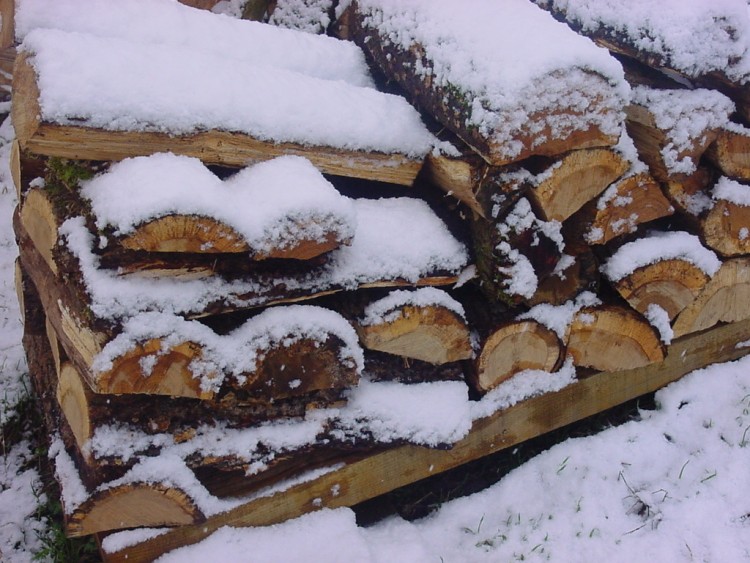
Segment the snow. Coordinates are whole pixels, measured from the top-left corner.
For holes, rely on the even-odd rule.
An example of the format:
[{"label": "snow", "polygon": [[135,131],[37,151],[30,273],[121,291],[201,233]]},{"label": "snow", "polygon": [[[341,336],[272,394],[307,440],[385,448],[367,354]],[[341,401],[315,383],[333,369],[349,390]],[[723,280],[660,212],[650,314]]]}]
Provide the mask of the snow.
[{"label": "snow", "polygon": [[99,128],[111,131],[158,132],[174,135],[189,135],[212,129],[242,134],[268,142],[286,142],[356,151],[402,154],[420,160],[432,149],[433,137],[422,123],[418,113],[403,98],[338,81],[326,80],[279,68],[257,66],[185,46],[138,43],[123,39],[96,36],[50,29],[36,29],[26,35],[20,50],[31,55],[30,61],[38,75],[40,115],[42,121],[67,125]]},{"label": "snow", "polygon": [[242,64],[283,69],[327,80],[340,80],[356,86],[373,86],[363,52],[352,43],[323,36],[316,36],[193,9],[169,0],[54,0],[24,0],[19,2],[15,18],[16,39],[20,42],[35,29],[51,29],[89,34],[104,38],[116,38],[144,44],[169,46],[202,52]]},{"label": "snow", "polygon": [[[364,27],[375,29],[390,43],[405,51],[417,44],[425,50],[424,63],[416,69],[418,75],[449,91],[454,90],[471,105],[467,125],[475,127],[497,145],[504,156],[514,158],[524,147],[517,137],[518,131],[528,130],[533,137],[548,127],[552,138],[564,138],[573,131],[596,127],[611,135],[619,134],[622,120],[621,109],[629,99],[629,89],[624,79],[622,68],[609,54],[525,0],[509,0],[499,3],[488,0],[472,0],[458,3],[447,0],[362,0],[356,3],[364,18]],[[546,140],[540,134],[534,142]],[[601,76],[598,81],[592,73]],[[539,119],[536,125],[531,118]]]},{"label": "snow", "polygon": [[463,306],[446,292],[437,288],[427,287],[413,291],[399,290],[392,291],[385,297],[372,302],[365,309],[359,323],[364,326],[369,326],[392,322],[399,318],[402,313],[401,309],[405,307],[419,307],[438,306],[453,312],[465,320],[465,312]]},{"label": "snow", "polygon": [[467,265],[468,255],[466,248],[450,234],[445,226],[424,201],[410,198],[392,198],[376,200],[354,200],[356,231],[351,244],[333,251],[326,266],[302,277],[227,281],[217,276],[196,280],[181,279],[120,277],[114,272],[100,268],[97,256],[92,251],[95,243],[82,218],[69,218],[60,228],[60,234],[69,249],[78,259],[86,288],[91,298],[91,311],[101,319],[123,319],[145,311],[159,311],[177,314],[195,314],[203,312],[210,303],[224,303],[234,308],[257,306],[268,302],[275,287],[282,286],[291,291],[310,293],[340,288],[354,289],[363,284],[374,282],[403,280],[414,284],[423,277],[439,273],[458,274]]},{"label": "snow", "polygon": [[535,0],[539,5],[563,14],[568,21],[588,35],[604,34],[617,36],[645,56],[654,54],[663,59],[666,65],[691,77],[696,77],[718,71],[726,74],[731,80],[744,84],[748,78],[748,50],[750,43],[750,23],[745,0],[662,0],[656,4],[650,0],[598,0],[594,2],[587,0]]},{"label": "snow", "polygon": [[[348,508],[319,512],[270,527],[228,529],[199,543],[168,554],[163,561],[199,561],[208,557],[239,560],[258,545],[258,561],[319,560],[319,553],[330,554],[325,560],[373,563],[397,560],[412,563],[439,561],[464,561],[479,562],[523,560],[632,562],[634,553],[646,554],[655,561],[740,561],[746,558],[750,537],[746,491],[750,487],[748,433],[750,422],[750,358],[693,372],[657,393],[658,408],[654,411],[641,411],[641,418],[585,438],[568,439],[507,474],[500,482],[478,493],[444,503],[432,515],[409,523],[395,515],[367,528],[355,526],[354,513]],[[311,543],[315,537],[329,538],[336,552],[321,551],[327,547]]]},{"label": "snow", "polygon": [[620,247],[600,268],[603,274],[612,282],[618,281],[639,268],[665,260],[676,259],[682,259],[694,265],[711,277],[717,272],[721,264],[716,254],[702,245],[698,237],[685,232],[677,231],[675,232],[655,232]]},{"label": "snow", "polygon": [[333,0],[281,0],[276,3],[274,11],[269,18],[268,23],[286,28],[295,29],[305,32],[318,34],[325,32],[331,23],[330,14],[335,3]]},{"label": "snow", "polygon": [[[120,333],[105,345],[91,363],[95,377],[112,369],[114,361],[149,340],[156,338],[162,339],[161,349],[156,355],[144,357],[154,365],[159,353],[165,353],[181,343],[188,342],[201,346],[201,356],[193,360],[187,367],[200,380],[202,391],[219,391],[226,376],[231,376],[241,384],[255,372],[258,364],[270,350],[280,347],[288,347],[303,339],[323,344],[330,338],[336,337],[343,343],[339,352],[342,365],[356,369],[359,374],[364,369],[364,357],[355,332],[351,325],[338,313],[321,307],[308,305],[292,305],[269,308],[253,317],[228,334],[219,336],[208,327],[196,321],[187,320],[175,315],[153,311],[135,315],[126,320]],[[151,370],[143,369],[143,376],[148,377]]]},{"label": "snow", "polygon": [[717,91],[704,89],[686,90],[665,90],[655,89],[643,86],[633,88],[633,103],[645,107],[654,117],[656,126],[665,133],[668,144],[661,149],[662,158],[669,174],[691,174],[695,172],[697,164],[690,156],[680,156],[705,143],[706,133],[726,126],[729,122],[729,117],[735,110],[734,102]]},{"label": "snow", "polygon": [[517,320],[525,320],[529,319],[534,320],[556,333],[560,339],[565,340],[567,331],[574,317],[582,308],[596,306],[602,303],[595,294],[588,291],[584,291],[575,298],[561,305],[557,306],[547,303],[542,303],[533,307],[528,311],[521,314],[516,317]]},{"label": "snow", "polygon": [[647,308],[644,315],[651,325],[658,330],[662,342],[666,345],[670,345],[674,335],[671,326],[669,316],[666,310],[656,303],[650,303]]},{"label": "snow", "polygon": [[722,176],[717,182],[712,191],[712,198],[715,200],[724,200],[739,206],[746,207],[750,207],[750,186],[738,182],[729,178]]}]

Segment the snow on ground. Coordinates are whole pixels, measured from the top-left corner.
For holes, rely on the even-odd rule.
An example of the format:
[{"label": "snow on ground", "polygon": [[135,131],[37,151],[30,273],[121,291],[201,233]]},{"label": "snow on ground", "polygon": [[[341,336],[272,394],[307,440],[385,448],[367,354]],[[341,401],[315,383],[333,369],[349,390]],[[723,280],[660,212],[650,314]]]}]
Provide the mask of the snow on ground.
[{"label": "snow on ground", "polygon": [[323,510],[276,526],[244,529],[223,528],[199,544],[173,551],[159,561],[199,562],[211,558],[260,562],[316,560],[374,562],[586,561],[631,562],[636,557],[659,561],[741,561],[750,559],[750,471],[750,358],[696,371],[657,393],[658,410],[642,412],[642,421],[633,421],[590,437],[568,440],[535,457],[486,490],[445,504],[434,514],[411,523],[394,516],[368,528],[357,527],[351,509]]}]

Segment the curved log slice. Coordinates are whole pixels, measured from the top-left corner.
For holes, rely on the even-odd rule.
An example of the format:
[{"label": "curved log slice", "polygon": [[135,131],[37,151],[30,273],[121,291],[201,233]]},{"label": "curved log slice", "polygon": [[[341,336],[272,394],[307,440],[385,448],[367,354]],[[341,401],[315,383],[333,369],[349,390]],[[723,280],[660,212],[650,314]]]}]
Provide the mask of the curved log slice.
[{"label": "curved log slice", "polygon": [[601,196],[587,203],[568,221],[563,225],[567,243],[573,248],[585,251],[587,245],[602,245],[619,236],[634,232],[638,225],[671,215],[675,210],[662,192],[660,186],[646,173],[640,173],[623,178],[607,188]]},{"label": "curved log slice", "polygon": [[[743,205],[723,199],[715,200],[713,206],[706,215],[701,224],[702,237],[706,245],[725,257],[730,257],[750,254],[750,205]],[[750,195],[750,185],[746,189]]]},{"label": "curved log slice", "polygon": [[574,317],[569,329],[567,353],[573,357],[574,365],[592,368],[599,371],[614,371],[631,369],[662,361],[664,357],[664,349],[654,328],[636,312],[618,306],[602,305],[602,306],[583,308]]},{"label": "curved log slice", "polygon": [[159,483],[142,483],[130,483],[100,490],[95,493],[65,517],[66,534],[70,537],[78,537],[109,530],[138,527],[177,526],[201,522],[206,518],[190,496],[179,488]]},{"label": "curved log slice", "polygon": [[563,345],[555,333],[537,322],[530,321],[516,321],[502,326],[491,332],[483,341],[479,355],[474,364],[474,369],[471,379],[474,386],[481,393],[487,392],[523,370],[542,370],[552,372],[561,364],[563,353]]},{"label": "curved log slice", "polygon": [[680,259],[668,259],[638,268],[628,275],[613,283],[614,287],[633,308],[642,314],[646,313],[649,305],[654,304],[658,305],[667,312],[670,321],[674,319],[683,309],[692,303],[711,278],[705,272],[688,261]]},{"label": "curved log slice", "polygon": [[740,180],[750,180],[750,129],[733,123],[720,130],[718,137],[709,147],[706,153],[707,158],[720,169],[722,173],[732,178]]},{"label": "curved log slice", "polygon": [[693,303],[684,310],[675,320],[673,324],[673,332],[676,337],[706,329],[721,322],[727,323],[742,320],[750,317],[750,258],[733,258],[724,262],[719,270],[706,285]]}]

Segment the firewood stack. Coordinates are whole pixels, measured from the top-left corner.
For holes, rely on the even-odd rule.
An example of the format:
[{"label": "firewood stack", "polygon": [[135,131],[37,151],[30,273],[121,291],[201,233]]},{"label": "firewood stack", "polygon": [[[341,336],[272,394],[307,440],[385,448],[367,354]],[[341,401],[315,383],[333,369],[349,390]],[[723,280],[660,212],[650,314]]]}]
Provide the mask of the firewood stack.
[{"label": "firewood stack", "polygon": [[[185,33],[167,38],[181,47],[147,40],[148,26],[131,25],[124,7],[121,21],[102,36],[101,29],[47,29],[33,25],[35,3],[28,2],[22,44],[14,73],[13,120],[18,138],[13,164],[20,202],[14,221],[20,249],[18,280],[25,318],[25,343],[37,392],[46,399],[47,422],[54,435],[57,472],[62,484],[68,534],[79,535],[132,527],[193,523],[233,505],[225,496],[236,496],[297,472],[313,470],[341,453],[407,441],[434,446],[443,444],[384,424],[376,411],[390,403],[372,396],[407,383],[446,383],[436,391],[465,398],[462,363],[473,355],[462,305],[438,287],[454,285],[468,263],[468,252],[424,201],[411,197],[349,198],[333,187],[342,174],[366,196],[373,179],[399,196],[414,179],[433,138],[405,100],[375,91],[359,48],[335,39],[286,32],[263,24],[224,19],[214,28],[216,16],[167,3],[155,5],[153,16],[184,15]],[[195,45],[217,45],[231,37],[248,47],[246,58],[227,62]],[[110,7],[93,6],[88,19],[79,22],[64,4],[50,17],[60,26],[102,21]],[[231,110],[239,84],[221,70],[253,77],[257,98]],[[279,60],[252,61],[256,41],[277,45]],[[184,96],[185,81],[193,80],[196,64],[204,70],[198,96]],[[275,97],[287,112],[269,116],[264,101]],[[152,74],[145,91],[138,93],[138,73]],[[91,86],[89,93],[66,81],[66,75]],[[324,107],[336,108],[337,122]],[[188,61],[180,75],[180,57]]]},{"label": "firewood stack", "polygon": [[[147,20],[180,16],[180,24],[157,38],[125,9],[91,3],[84,20],[62,4],[27,0],[14,74],[13,120],[18,138],[12,167],[21,203],[14,219],[20,248],[19,293],[25,314],[25,344],[37,391],[46,401],[47,423],[57,435],[55,457],[71,536],[132,527],[189,524],[236,506],[236,496],[339,460],[343,452],[401,442],[444,447],[457,439],[389,425],[390,400],[408,387],[428,406],[430,387],[465,397],[468,382],[475,400],[529,370],[584,373],[628,370],[663,361],[672,338],[750,316],[749,197],[750,163],[743,82],[729,74],[697,91],[645,67],[657,60],[606,33],[593,38],[634,59],[618,60],[529,1],[355,0],[340,15],[336,33],[358,45],[153,2]],[[439,194],[445,215],[465,217],[467,240],[460,242],[428,204],[412,197],[374,198],[387,190],[400,197],[413,185],[415,193]],[[472,248],[477,279],[469,277]]]},{"label": "firewood stack", "polygon": [[[398,5],[377,0],[356,0],[338,22],[340,34],[355,41],[366,52],[371,63],[415,105],[437,122],[438,135],[453,147],[427,156],[423,177],[460,201],[471,219],[473,244],[484,297],[495,307],[469,307],[472,326],[479,333],[480,347],[472,372],[475,388],[484,393],[524,369],[556,370],[568,356],[580,372],[630,369],[662,360],[672,338],[750,316],[746,295],[747,200],[739,163],[745,155],[739,141],[747,129],[728,120],[735,108],[731,100],[717,90],[691,89],[642,64],[654,64],[654,57],[635,48],[644,44],[606,31],[619,28],[614,23],[566,20],[565,2],[538,1],[572,29],[527,2],[457,4],[414,1]],[[695,81],[731,95],[741,119],[747,92],[736,75]],[[641,63],[622,57],[625,73],[608,65],[617,59],[574,32],[595,29],[594,40],[618,54],[636,57]],[[587,9],[569,8],[578,17]]]}]

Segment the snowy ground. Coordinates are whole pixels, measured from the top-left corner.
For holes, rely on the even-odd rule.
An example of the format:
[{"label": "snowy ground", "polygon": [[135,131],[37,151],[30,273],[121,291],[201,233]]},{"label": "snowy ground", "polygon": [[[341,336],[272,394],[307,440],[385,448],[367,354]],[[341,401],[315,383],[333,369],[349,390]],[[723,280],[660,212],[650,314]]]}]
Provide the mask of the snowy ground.
[{"label": "snowy ground", "polygon": [[[659,409],[643,412],[643,418],[586,438],[567,440],[526,463],[492,487],[471,496],[446,503],[433,515],[411,523],[394,516],[369,528],[357,527],[352,510],[321,511],[277,526],[251,529],[222,529],[202,543],[165,555],[164,561],[203,561],[207,559],[267,561],[393,561],[418,562],[543,560],[552,561],[631,561],[635,554],[659,561],[750,561],[750,473],[750,367],[750,358],[697,371],[658,393]],[[11,446],[1,445],[3,458],[0,467],[0,561],[30,561],[40,546],[45,524],[34,515],[37,505],[44,502],[38,471],[29,464],[35,445],[26,440]],[[8,144],[0,148],[0,368],[0,420],[11,420],[26,391],[26,368],[20,343],[21,328],[13,283],[13,263],[17,251],[10,226],[15,199],[7,167]],[[0,133],[5,140],[12,134],[3,126]]]}]

